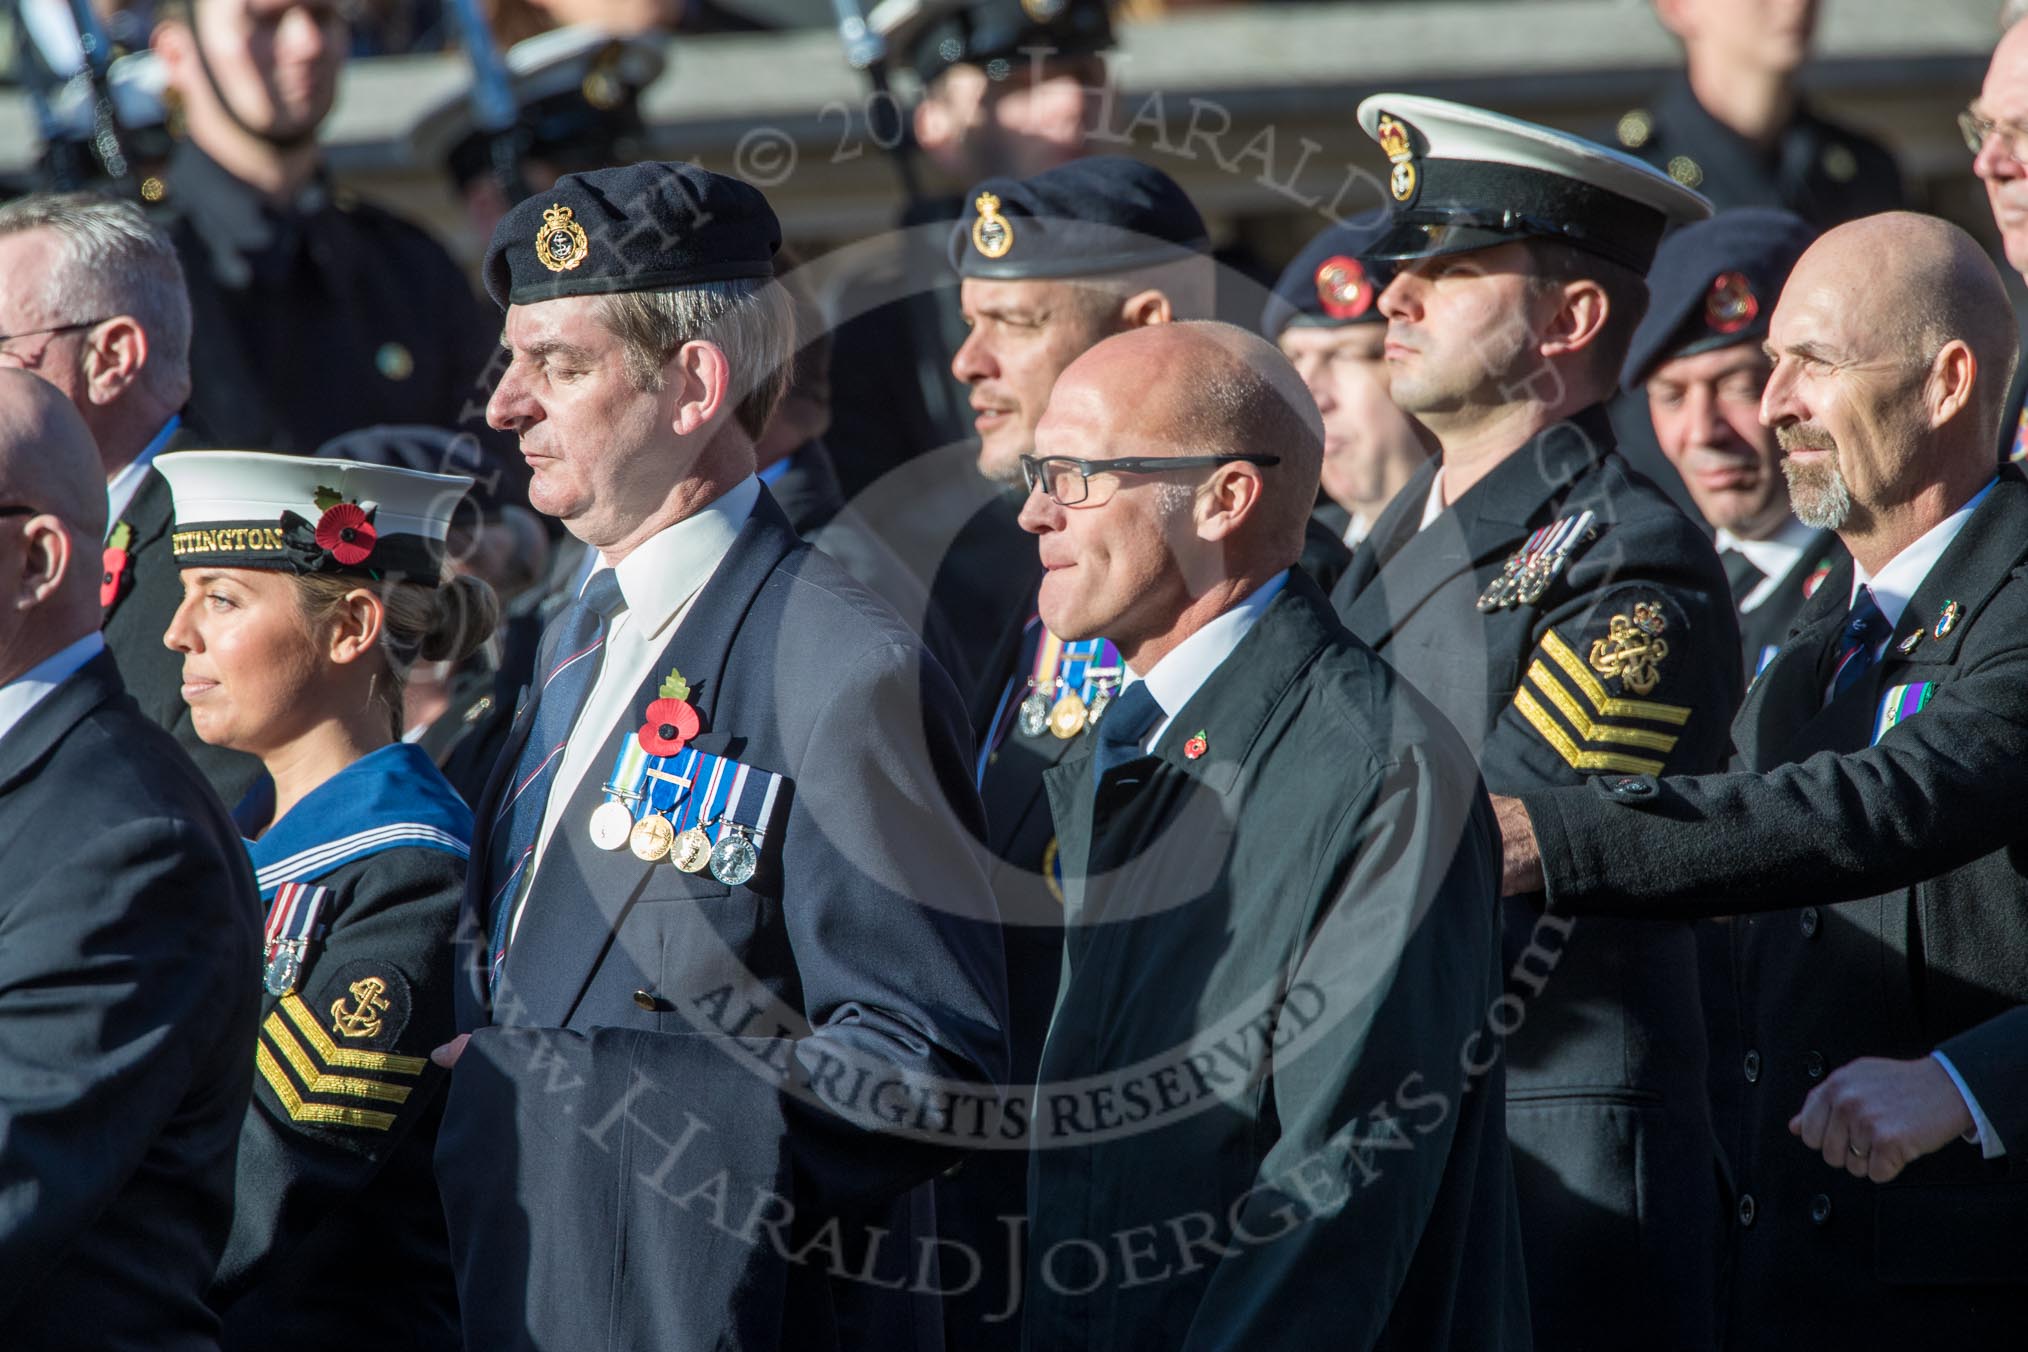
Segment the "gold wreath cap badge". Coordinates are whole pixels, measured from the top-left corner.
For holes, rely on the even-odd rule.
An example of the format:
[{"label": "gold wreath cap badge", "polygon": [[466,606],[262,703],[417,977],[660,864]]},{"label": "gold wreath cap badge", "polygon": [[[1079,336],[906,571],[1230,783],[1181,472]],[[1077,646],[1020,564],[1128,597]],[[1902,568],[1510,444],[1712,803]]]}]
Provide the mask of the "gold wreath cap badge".
[{"label": "gold wreath cap badge", "polygon": [[979,215],[972,225],[970,236],[974,249],[987,258],[996,260],[1005,256],[1014,245],[1014,232],[1011,222],[1000,212],[1001,200],[993,193],[981,193],[975,200],[975,207]]},{"label": "gold wreath cap badge", "polygon": [[544,212],[544,224],[538,231],[535,241],[536,251],[542,263],[552,271],[563,272],[577,268],[588,255],[588,240],[585,230],[575,221],[572,209],[555,203]]},{"label": "gold wreath cap badge", "polygon": [[1407,202],[1415,195],[1417,184],[1417,170],[1413,160],[1413,148],[1407,128],[1392,116],[1383,114],[1376,125],[1375,137],[1392,164],[1389,182],[1391,195],[1399,202]]}]

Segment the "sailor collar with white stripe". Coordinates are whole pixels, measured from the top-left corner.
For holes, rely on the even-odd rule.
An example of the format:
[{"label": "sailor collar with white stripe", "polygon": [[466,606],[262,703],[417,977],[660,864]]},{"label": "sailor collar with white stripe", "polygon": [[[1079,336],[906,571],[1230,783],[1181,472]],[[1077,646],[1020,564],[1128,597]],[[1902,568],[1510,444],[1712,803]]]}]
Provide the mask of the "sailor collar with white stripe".
[{"label": "sailor collar with white stripe", "polygon": [[411,744],[396,743],[366,755],[314,789],[259,839],[246,842],[263,901],[271,898],[281,883],[312,881],[360,858],[399,846],[420,846],[468,858],[474,824],[469,810],[423,751]]}]

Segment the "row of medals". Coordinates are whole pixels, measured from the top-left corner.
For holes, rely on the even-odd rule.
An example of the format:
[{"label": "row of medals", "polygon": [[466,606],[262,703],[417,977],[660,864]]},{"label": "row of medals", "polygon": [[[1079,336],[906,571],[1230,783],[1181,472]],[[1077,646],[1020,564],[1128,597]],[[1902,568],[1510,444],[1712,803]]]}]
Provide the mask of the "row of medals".
[{"label": "row of medals", "polygon": [[610,851],[626,845],[636,857],[651,864],[666,859],[681,872],[694,873],[708,869],[713,878],[728,886],[741,886],[751,879],[757,868],[758,851],[744,827],[730,822],[725,836],[715,846],[701,823],[679,834],[666,816],[652,812],[636,821],[627,802],[609,800],[593,812],[590,824],[590,838],[596,847]]},{"label": "row of medals", "polygon": [[[1025,736],[1038,737],[1046,730],[1063,740],[1074,738],[1088,726],[1096,725],[1113,698],[1113,682],[1103,679],[1098,680],[1098,691],[1088,705],[1078,689],[1066,689],[1053,705],[1030,677],[1030,692],[1019,708],[1019,726]],[[1059,680],[1055,684],[1061,688],[1064,683]]]}]

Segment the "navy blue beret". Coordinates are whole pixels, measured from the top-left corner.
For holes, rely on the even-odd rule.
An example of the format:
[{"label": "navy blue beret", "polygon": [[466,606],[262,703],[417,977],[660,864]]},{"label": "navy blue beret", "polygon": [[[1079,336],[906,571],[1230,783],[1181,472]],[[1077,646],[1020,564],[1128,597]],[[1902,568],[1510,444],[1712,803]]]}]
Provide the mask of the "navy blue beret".
[{"label": "navy blue beret", "polygon": [[951,66],[962,63],[984,66],[996,61],[1025,65],[1033,59],[1028,52],[1040,48],[1052,56],[1083,56],[1109,49],[1115,43],[1105,0],[921,0],[918,4],[879,5],[873,17],[893,52],[927,85]]},{"label": "navy blue beret", "polygon": [[430,474],[464,474],[475,480],[465,497],[485,516],[497,516],[500,503],[497,492],[502,480],[502,464],[493,449],[471,434],[434,426],[418,425],[374,425],[347,432],[325,442],[312,454],[319,459],[339,459]]},{"label": "navy blue beret", "polygon": [[1210,243],[1202,216],[1180,186],[1162,170],[1122,156],[1082,158],[1024,179],[992,178],[979,183],[967,194],[964,213],[953,230],[948,247],[950,264],[960,276],[1005,280],[1073,277],[1129,271],[1205,253]]},{"label": "navy blue beret", "polygon": [[1378,296],[1391,280],[1397,267],[1392,261],[1371,257],[1369,251],[1387,233],[1390,222],[1386,211],[1374,211],[1326,228],[1307,244],[1282,273],[1264,307],[1260,331],[1272,341],[1291,325],[1331,327],[1359,323],[1386,323],[1377,305]]},{"label": "navy blue beret", "polygon": [[503,308],[569,296],[652,290],[706,282],[770,277],[781,236],[778,220],[762,193],[748,184],[683,163],[645,162],[563,176],[551,189],[523,200],[500,220],[488,249],[482,273],[487,292]]},{"label": "navy blue beret", "polygon": [[1777,208],[1749,207],[1723,211],[1708,220],[1686,226],[1664,238],[1649,272],[1650,306],[1634,335],[1620,375],[1623,388],[1637,388],[1663,361],[1764,338],[1777,297],[1796,261],[1816,237],[1816,229],[1795,214]]}]

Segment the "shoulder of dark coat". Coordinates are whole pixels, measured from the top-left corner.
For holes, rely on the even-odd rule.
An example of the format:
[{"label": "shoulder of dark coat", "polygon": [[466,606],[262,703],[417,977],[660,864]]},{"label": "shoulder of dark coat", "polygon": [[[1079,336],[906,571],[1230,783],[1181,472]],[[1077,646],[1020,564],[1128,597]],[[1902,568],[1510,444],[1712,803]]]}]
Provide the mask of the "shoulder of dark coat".
[{"label": "shoulder of dark coat", "polygon": [[782,623],[775,640],[789,648],[810,652],[832,666],[852,661],[876,649],[898,646],[922,650],[922,641],[884,600],[823,551],[805,542],[793,548],[763,586],[761,595],[777,612],[775,619]]},{"label": "shoulder of dark coat", "polygon": [[1317,777],[1346,787],[1413,758],[1452,774],[1476,778],[1476,765],[1455,728],[1434,705],[1365,644],[1347,633],[1326,644],[1299,677],[1293,735],[1284,738],[1294,756],[1310,763]]}]

